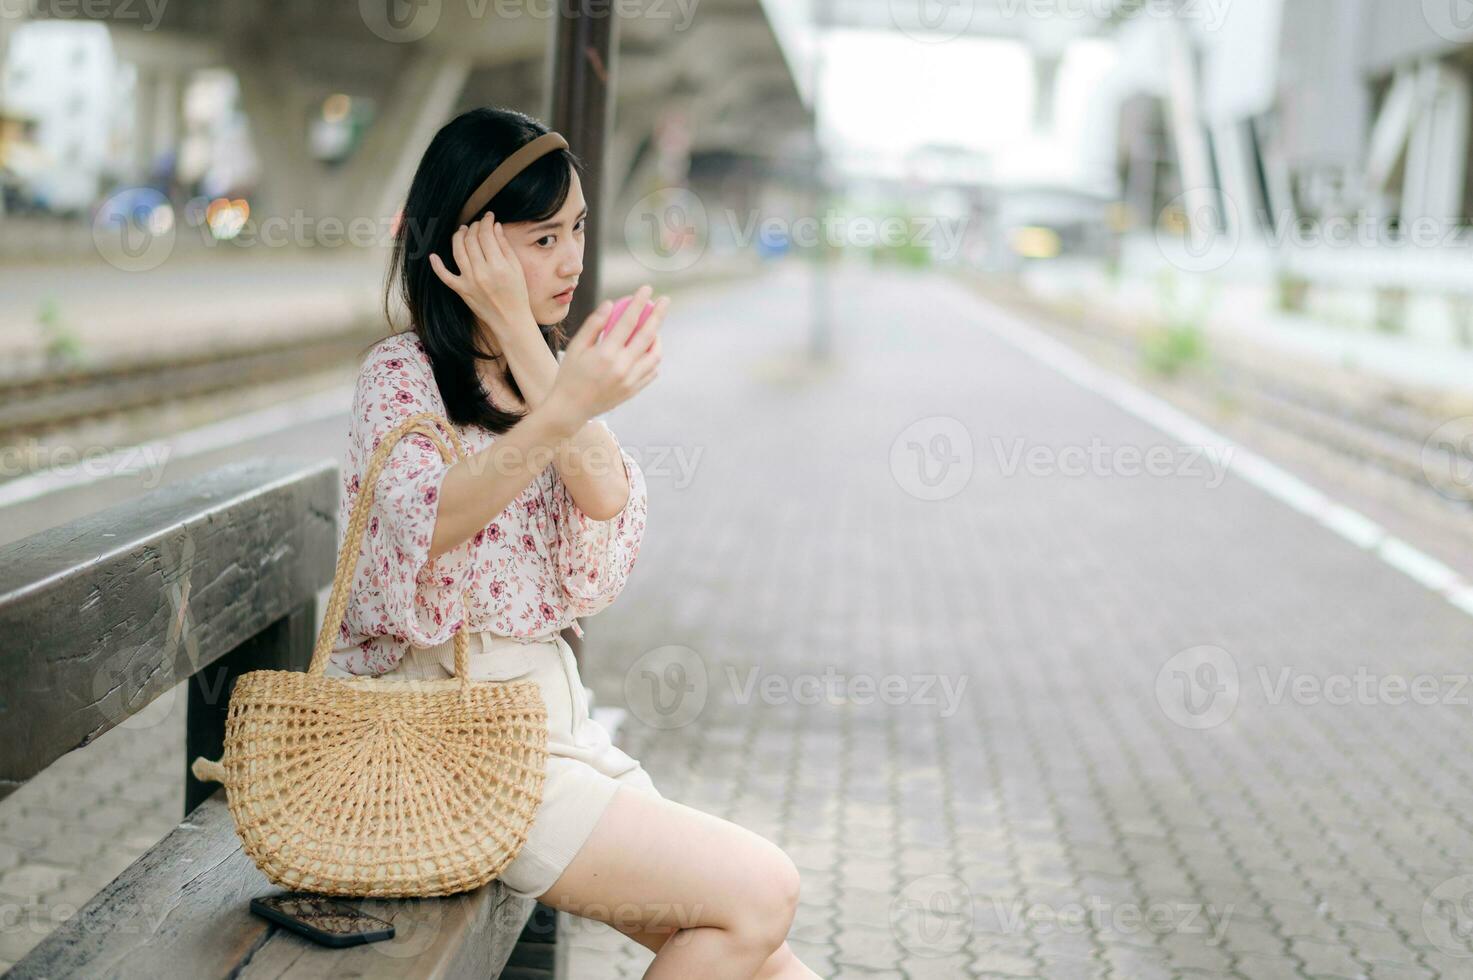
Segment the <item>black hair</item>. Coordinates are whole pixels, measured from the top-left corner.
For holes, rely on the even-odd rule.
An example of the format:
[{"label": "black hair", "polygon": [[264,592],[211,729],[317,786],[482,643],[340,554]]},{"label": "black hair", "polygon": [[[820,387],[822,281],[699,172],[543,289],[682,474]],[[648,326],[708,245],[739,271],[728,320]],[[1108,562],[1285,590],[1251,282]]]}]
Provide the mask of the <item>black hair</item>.
[{"label": "black hair", "polygon": [[[489,106],[468,110],[444,125],[431,140],[414,174],[394,238],[385,289],[385,313],[392,323],[390,301],[396,280],[413,329],[427,352],[449,419],[459,425],[479,425],[500,435],[522,418],[522,412],[500,410],[492,403],[476,369],[477,361],[495,358],[482,348],[474,315],[460,297],[438,277],[429,262],[430,253],[438,253],[448,269],[459,274],[452,251],[452,237],[460,225],[459,212],[472,193],[500,162],[526,143],[550,130],[544,124],[520,111]],[[510,181],[467,224],[493,210],[498,222],[542,221],[553,217],[564,205],[572,186],[572,171],[584,172],[582,161],[568,149],[557,149],[538,158]],[[564,349],[569,339],[563,321],[541,329],[554,355]],[[503,378],[519,400],[525,398],[507,366],[502,364]]]}]

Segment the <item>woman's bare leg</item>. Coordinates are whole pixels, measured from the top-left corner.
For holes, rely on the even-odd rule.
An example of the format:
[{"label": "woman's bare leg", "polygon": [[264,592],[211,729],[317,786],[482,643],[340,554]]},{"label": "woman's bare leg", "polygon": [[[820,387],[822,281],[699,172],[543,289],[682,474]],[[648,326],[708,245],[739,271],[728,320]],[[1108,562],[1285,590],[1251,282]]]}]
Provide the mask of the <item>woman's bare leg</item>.
[{"label": "woman's bare leg", "polygon": [[606,923],[642,942],[657,953],[644,977],[653,980],[698,976],[715,980],[741,980],[814,977],[788,950],[785,941],[796,908],[799,886],[798,871],[782,849],[747,829],[678,802],[621,786],[582,849],[540,901],[555,908]]},{"label": "woman's bare leg", "polygon": [[[753,980],[811,980],[820,976],[802,964],[786,941],[774,951],[754,975]],[[613,927],[657,954],[670,935],[666,932],[649,931],[637,928]]]}]

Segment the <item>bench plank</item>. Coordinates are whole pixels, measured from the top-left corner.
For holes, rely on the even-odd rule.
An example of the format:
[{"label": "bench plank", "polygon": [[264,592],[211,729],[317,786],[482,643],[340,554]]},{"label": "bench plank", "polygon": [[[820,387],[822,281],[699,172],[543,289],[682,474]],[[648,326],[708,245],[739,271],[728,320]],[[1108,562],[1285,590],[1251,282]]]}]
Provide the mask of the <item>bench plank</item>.
[{"label": "bench plank", "polygon": [[331,581],[336,556],[337,461],[282,458],[236,462],[67,524],[0,547],[0,764],[0,800],[61,756],[97,738],[170,689],[309,602]]},{"label": "bench plank", "polygon": [[432,899],[343,899],[349,903],[395,923],[397,935],[391,940],[338,950],[318,945],[249,911],[250,898],[281,892],[243,854],[222,788],[29,953],[6,977],[24,978],[101,976],[147,980],[176,976],[202,980],[231,977],[481,978],[499,975],[535,902],[512,894],[496,881],[472,892]]}]

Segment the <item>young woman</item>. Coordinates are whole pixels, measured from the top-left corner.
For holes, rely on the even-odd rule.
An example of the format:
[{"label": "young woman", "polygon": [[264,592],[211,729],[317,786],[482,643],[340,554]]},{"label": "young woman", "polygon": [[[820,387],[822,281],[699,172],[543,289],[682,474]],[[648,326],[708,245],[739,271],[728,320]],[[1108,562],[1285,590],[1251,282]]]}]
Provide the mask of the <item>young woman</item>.
[{"label": "young woman", "polygon": [[569,340],[562,325],[581,271],[587,221],[580,162],[561,138],[523,113],[483,107],[463,114],[438,130],[415,173],[395,237],[390,283],[396,273],[411,327],[374,344],[362,363],[353,405],[340,527],[346,526],[368,458],[384,434],[410,414],[431,410],[447,417],[462,439],[467,457],[447,466],[429,438],[413,433],[398,442],[380,476],[342,633],[328,672],[413,678],[453,676],[453,637],[463,620],[471,632],[470,667],[476,680],[535,680],[548,706],[548,766],[543,798],[527,840],[500,879],[510,890],[570,912],[604,921],[656,952],[646,978],[815,978],[785,944],[800,890],[796,868],[782,849],[742,827],[662,797],[640,763],[613,745],[608,732],[590,717],[577,665],[561,630],[608,606],[620,592],[636,560],[648,512],[645,479],[635,460],[596,416],[626,401],[654,380],[661,359],[660,330],[670,300],[662,295],[642,327],[635,324],[652,291],[645,285],[602,340],[598,335],[612,308],[605,300]]}]

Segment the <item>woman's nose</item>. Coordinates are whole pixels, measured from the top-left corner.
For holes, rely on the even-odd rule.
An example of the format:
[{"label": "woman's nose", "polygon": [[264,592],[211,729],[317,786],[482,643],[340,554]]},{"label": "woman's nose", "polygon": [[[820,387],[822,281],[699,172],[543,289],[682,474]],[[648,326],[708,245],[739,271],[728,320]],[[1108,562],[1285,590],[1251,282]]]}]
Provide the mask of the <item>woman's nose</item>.
[{"label": "woman's nose", "polygon": [[584,250],[581,242],[571,240],[566,243],[559,257],[558,274],[565,277],[573,277],[581,275],[583,264],[582,260]]}]

